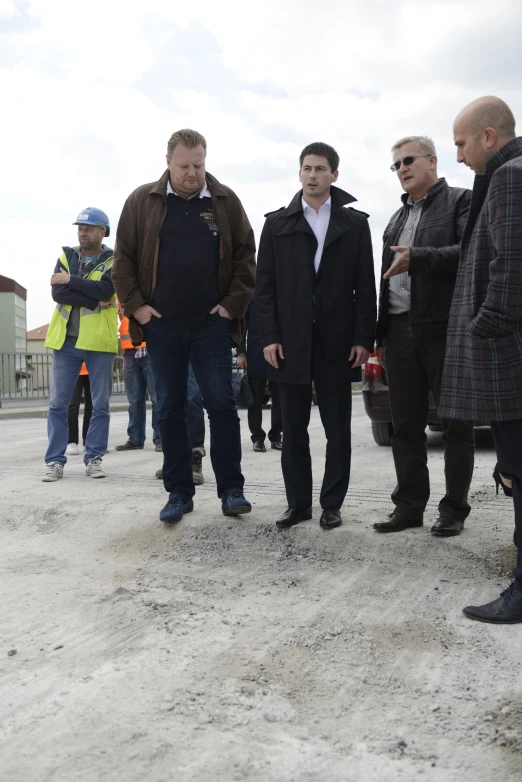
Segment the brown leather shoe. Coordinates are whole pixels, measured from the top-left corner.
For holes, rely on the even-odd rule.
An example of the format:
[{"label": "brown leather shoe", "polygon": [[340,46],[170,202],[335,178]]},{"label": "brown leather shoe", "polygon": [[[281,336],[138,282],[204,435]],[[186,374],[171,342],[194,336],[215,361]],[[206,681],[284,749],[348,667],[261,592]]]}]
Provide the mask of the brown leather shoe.
[{"label": "brown leather shoe", "polygon": [[193,451],[192,458],[192,468],[193,480],[195,486],[204,484],[204,478],[202,470],[202,454],[198,451]]},{"label": "brown leather shoe", "polygon": [[143,446],[133,442],[134,441],[128,440],[127,442],[121,445],[117,445],[115,448],[115,451],[124,451],[142,449],[145,447]]},{"label": "brown leather shoe", "polygon": [[460,535],[464,526],[464,521],[452,518],[441,514],[437,520],[433,525],[431,529],[431,533],[436,536],[453,536]]},{"label": "brown leather shoe", "polygon": [[402,516],[395,509],[389,516],[390,521],[384,522],[376,522],[373,526],[375,530],[383,533],[392,532],[396,532],[415,527],[423,527],[423,520],[414,520],[408,519]]}]

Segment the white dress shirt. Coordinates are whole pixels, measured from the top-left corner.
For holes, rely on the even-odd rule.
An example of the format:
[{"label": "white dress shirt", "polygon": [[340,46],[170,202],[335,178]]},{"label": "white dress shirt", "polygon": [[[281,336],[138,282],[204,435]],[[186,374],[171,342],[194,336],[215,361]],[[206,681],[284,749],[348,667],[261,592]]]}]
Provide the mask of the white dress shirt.
[{"label": "white dress shirt", "polygon": [[302,197],[302,201],[303,213],[315,236],[318,244],[315,256],[314,263],[316,274],[320,265],[323,250],[328,227],[331,213],[331,196],[327,201],[320,207],[318,213],[314,208],[309,206]]}]

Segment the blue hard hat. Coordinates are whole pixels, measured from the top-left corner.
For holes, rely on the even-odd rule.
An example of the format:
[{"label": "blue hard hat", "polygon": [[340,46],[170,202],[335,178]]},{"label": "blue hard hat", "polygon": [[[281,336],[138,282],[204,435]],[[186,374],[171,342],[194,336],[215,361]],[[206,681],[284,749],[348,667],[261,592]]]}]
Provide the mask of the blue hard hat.
[{"label": "blue hard hat", "polygon": [[87,207],[78,215],[77,219],[72,225],[77,225],[81,224],[102,226],[106,227],[106,232],[105,236],[109,237],[110,231],[110,222],[106,213],[101,210],[94,207]]}]

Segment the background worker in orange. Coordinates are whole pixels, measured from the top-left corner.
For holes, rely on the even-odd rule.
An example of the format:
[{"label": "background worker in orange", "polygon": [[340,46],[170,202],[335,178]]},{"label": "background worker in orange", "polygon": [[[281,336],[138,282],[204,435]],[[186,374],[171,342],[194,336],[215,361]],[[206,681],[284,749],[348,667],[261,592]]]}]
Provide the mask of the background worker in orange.
[{"label": "background worker in orange", "polygon": [[120,319],[119,330],[119,337],[123,355],[123,376],[127,398],[129,403],[129,421],[127,431],[128,439],[126,443],[116,446],[115,451],[124,451],[138,449],[143,449],[146,438],[146,396],[148,391],[152,404],[152,417],[153,441],[157,452],[162,451],[157,420],[157,406],[154,379],[151,370],[145,342],[134,348],[129,335],[129,322],[118,303],[118,311]]}]

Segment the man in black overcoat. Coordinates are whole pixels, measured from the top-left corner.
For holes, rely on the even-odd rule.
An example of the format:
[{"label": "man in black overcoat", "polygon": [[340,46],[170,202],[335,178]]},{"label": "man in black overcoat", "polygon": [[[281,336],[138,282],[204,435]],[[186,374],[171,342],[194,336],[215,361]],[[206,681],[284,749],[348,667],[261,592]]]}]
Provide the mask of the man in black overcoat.
[{"label": "man in black overcoat", "polygon": [[360,378],[360,368],[373,348],[376,317],[376,296],[372,247],[367,214],[345,206],[357,199],[332,184],[338,179],[339,156],[333,148],[323,143],[312,143],[301,152],[299,177],[302,187],[287,207],[267,215],[260,242],[258,257],[256,296],[259,340],[268,364],[268,379],[278,383],[283,424],[282,467],[289,507],[276,522],[279,527],[287,527],[312,517],[312,471],[308,432],[314,380],[318,405],[327,440],[325,471],[320,494],[322,512],[320,525],[328,530],[341,524],[340,512],[349,484],[351,456],[351,382]]}]

